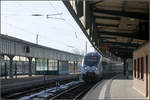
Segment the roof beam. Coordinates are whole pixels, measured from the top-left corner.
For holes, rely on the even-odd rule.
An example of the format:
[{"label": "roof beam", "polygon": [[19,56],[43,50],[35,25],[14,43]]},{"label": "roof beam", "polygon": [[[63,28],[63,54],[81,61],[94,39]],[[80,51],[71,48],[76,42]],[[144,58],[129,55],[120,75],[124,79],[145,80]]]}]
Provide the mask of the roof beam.
[{"label": "roof beam", "polygon": [[139,45],[140,44],[134,43],[128,43],[116,42],[104,41],[103,40],[104,44],[106,44],[119,45],[127,46],[138,47]]},{"label": "roof beam", "polygon": [[127,47],[128,46],[115,45],[111,45],[105,44],[109,46],[107,47],[110,48],[114,50],[123,49],[124,50],[128,48],[131,49],[135,50],[137,47],[133,47],[129,46]]},{"label": "roof beam", "polygon": [[120,20],[120,17],[116,17],[104,16],[96,16],[96,15],[93,17],[103,19],[116,20]]},{"label": "roof beam", "polygon": [[98,0],[95,2],[90,4],[95,5],[104,1],[105,0],[99,0],[98,2]]},{"label": "roof beam", "polygon": [[109,51],[117,56],[121,57],[124,58],[122,57],[128,58],[132,58],[133,56],[133,51],[127,52],[127,50],[125,51],[126,50],[122,51],[118,51],[110,50]]},{"label": "roof beam", "polygon": [[133,54],[131,53],[120,54],[116,54],[112,52],[113,54],[122,58],[133,58]]},{"label": "roof beam", "polygon": [[117,56],[124,58],[124,57],[127,58],[132,58],[133,56],[133,52],[120,52],[122,51],[118,52],[111,50],[109,50],[110,52]]},{"label": "roof beam", "polygon": [[118,48],[114,49],[113,47],[108,50],[116,52],[124,53],[128,52],[131,53],[135,50],[134,49],[124,48]]},{"label": "roof beam", "polygon": [[120,25],[118,24],[106,24],[100,23],[96,23],[96,26],[101,26],[114,27],[118,27]]},{"label": "roof beam", "polygon": [[101,39],[105,39],[103,41],[107,39],[117,39],[117,37],[102,37],[101,35]]},{"label": "roof beam", "polygon": [[99,31],[101,35],[112,35],[117,36],[128,37],[132,37],[133,36],[132,32],[131,34],[129,33],[123,33],[115,32],[103,31]]},{"label": "roof beam", "polygon": [[134,12],[120,11],[112,10],[108,10],[97,8],[92,10],[95,11],[93,12],[100,13],[109,14],[114,15],[127,17],[141,19],[148,20],[149,18],[149,14],[148,13]]},{"label": "roof beam", "polygon": [[144,34],[140,34],[128,33],[123,33],[115,32],[103,31],[99,31],[100,35],[108,35],[119,36],[123,37],[132,38],[143,40],[147,40],[149,38],[143,35]]}]

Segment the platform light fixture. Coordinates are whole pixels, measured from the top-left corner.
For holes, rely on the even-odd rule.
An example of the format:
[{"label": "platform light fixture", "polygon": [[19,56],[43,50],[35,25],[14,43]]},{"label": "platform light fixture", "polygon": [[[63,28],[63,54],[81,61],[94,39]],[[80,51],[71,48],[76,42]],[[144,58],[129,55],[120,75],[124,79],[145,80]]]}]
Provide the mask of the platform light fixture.
[{"label": "platform light fixture", "polygon": [[133,18],[128,19],[131,21],[132,21],[136,20]]}]

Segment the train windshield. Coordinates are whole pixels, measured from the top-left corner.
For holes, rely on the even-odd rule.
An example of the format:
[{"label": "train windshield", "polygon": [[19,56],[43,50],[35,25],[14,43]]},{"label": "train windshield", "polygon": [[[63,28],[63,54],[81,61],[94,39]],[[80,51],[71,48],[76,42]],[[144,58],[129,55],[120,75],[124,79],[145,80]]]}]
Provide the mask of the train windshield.
[{"label": "train windshield", "polygon": [[98,65],[100,58],[99,56],[86,56],[84,60],[84,65],[90,66],[94,66]]}]

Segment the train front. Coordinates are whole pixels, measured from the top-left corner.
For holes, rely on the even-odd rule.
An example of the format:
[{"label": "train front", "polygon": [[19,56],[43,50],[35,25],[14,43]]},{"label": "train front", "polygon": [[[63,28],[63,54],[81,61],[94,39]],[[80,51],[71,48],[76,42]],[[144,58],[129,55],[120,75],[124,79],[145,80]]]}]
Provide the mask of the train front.
[{"label": "train front", "polygon": [[94,82],[99,80],[100,76],[100,64],[101,66],[100,61],[101,56],[97,53],[93,52],[95,53],[88,53],[88,54],[84,56],[82,64],[82,69],[81,67],[82,71],[82,79],[87,82]]}]

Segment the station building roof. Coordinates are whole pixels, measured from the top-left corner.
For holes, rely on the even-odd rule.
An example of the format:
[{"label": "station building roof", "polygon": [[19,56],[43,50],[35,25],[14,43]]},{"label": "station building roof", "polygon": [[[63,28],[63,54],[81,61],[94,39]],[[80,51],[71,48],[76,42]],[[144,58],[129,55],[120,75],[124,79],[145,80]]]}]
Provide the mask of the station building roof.
[{"label": "station building roof", "polygon": [[132,55],[133,51],[138,47],[146,42],[149,38],[149,21],[148,23],[149,17],[149,7],[148,0],[97,0],[93,0],[89,2],[91,8],[95,23],[98,34],[101,37],[98,39],[102,39],[103,44],[108,46],[110,52],[111,52],[116,55],[120,56],[124,57],[122,56]]},{"label": "station building roof", "polygon": [[[100,51],[105,47],[108,47],[108,50],[115,55],[120,57],[124,57],[129,58],[127,57],[132,57],[133,51],[135,50],[149,40],[149,0],[88,0],[90,1],[82,0],[84,1],[77,0],[78,2],[74,3],[77,5],[77,10],[75,10],[76,13],[77,11],[77,15],[83,25],[84,21],[82,23],[81,17],[85,15],[85,25],[82,26],[87,30],[88,29],[92,29],[91,33],[87,34],[88,32],[84,32],[85,34],[97,50]],[[81,13],[83,13],[84,14],[79,14],[82,12],[78,8],[82,7],[79,5],[83,4],[83,9],[87,9]],[[76,20],[79,25],[80,26],[81,26],[77,20]],[[97,42],[101,41],[100,42],[100,43]]]}]

